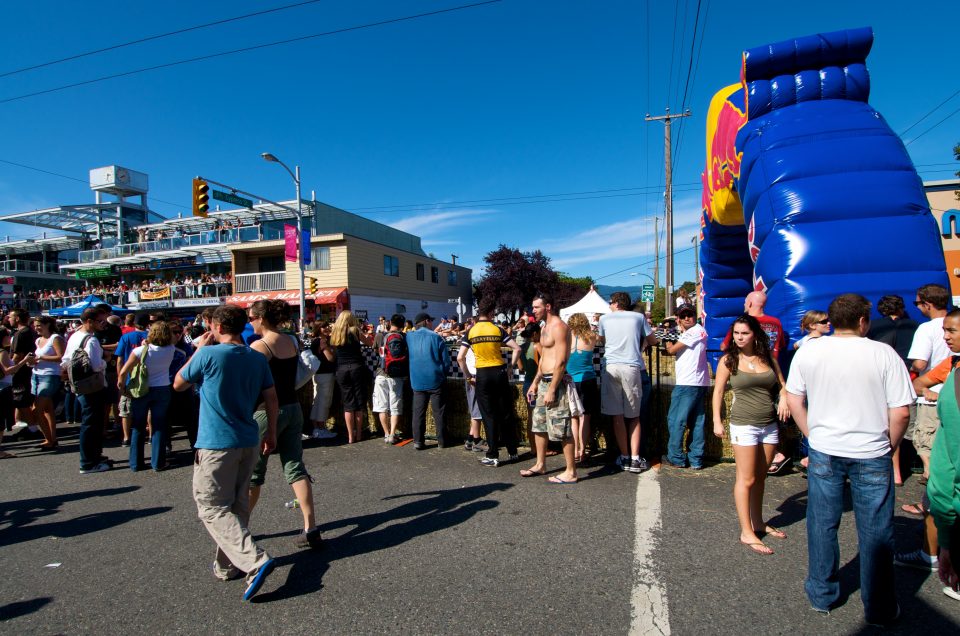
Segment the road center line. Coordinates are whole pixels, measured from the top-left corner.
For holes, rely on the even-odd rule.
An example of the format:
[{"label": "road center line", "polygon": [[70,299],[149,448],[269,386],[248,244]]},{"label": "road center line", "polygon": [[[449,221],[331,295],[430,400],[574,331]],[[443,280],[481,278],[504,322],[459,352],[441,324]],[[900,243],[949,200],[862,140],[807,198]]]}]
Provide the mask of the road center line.
[{"label": "road center line", "polygon": [[659,471],[649,470],[639,476],[637,485],[635,513],[635,536],[633,570],[633,584],[631,594],[631,624],[629,634],[633,636],[659,635],[669,636],[670,632],[667,597],[663,582],[658,578],[653,561],[653,552],[655,545],[655,535],[661,530],[661,492],[658,480]]}]

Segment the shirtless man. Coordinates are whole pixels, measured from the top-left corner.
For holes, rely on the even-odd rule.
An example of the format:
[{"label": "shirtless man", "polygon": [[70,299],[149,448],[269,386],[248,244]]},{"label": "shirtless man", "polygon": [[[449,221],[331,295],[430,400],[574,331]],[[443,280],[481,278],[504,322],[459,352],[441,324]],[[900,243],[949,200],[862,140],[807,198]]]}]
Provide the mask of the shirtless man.
[{"label": "shirtless man", "polygon": [[565,472],[551,477],[547,481],[557,484],[572,484],[578,481],[574,456],[571,422],[571,408],[568,389],[571,381],[566,372],[566,364],[569,356],[570,344],[568,327],[553,310],[553,298],[548,294],[541,293],[536,296],[532,303],[535,319],[544,322],[540,337],[541,353],[537,373],[527,393],[527,400],[533,407],[532,429],[536,454],[536,463],[528,469],[520,471],[521,477],[531,477],[544,474],[546,470],[545,459],[549,440],[561,442],[566,466]]}]

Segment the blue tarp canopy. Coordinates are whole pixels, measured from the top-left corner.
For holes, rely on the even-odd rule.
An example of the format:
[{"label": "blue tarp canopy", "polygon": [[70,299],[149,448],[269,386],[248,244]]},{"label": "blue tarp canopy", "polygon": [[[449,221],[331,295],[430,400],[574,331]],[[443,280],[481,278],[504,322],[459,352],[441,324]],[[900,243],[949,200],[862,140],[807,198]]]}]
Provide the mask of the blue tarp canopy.
[{"label": "blue tarp canopy", "polygon": [[[104,300],[94,295],[90,295],[81,301],[69,306],[50,310],[49,315],[57,317],[80,317],[83,311],[87,308],[101,304],[105,304]],[[112,313],[119,315],[124,315],[132,312],[132,310],[117,306],[111,305]]]}]

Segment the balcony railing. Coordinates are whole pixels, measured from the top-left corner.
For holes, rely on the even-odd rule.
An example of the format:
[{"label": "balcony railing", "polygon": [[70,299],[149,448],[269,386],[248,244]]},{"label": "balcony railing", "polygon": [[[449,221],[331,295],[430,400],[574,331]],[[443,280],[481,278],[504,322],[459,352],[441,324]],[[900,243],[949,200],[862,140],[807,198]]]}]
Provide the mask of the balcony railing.
[{"label": "balcony railing", "polygon": [[231,229],[211,230],[139,243],[130,243],[108,248],[79,251],[79,263],[92,263],[104,259],[123,257],[141,254],[157,253],[200,246],[211,245],[256,242],[262,240],[274,240],[282,238],[282,231],[276,228],[252,226]]},{"label": "balcony railing", "polygon": [[273,291],[282,290],[286,290],[286,272],[282,271],[266,272],[248,274],[238,274],[234,276],[234,287],[235,293]]},{"label": "balcony railing", "polygon": [[187,285],[170,285],[154,289],[150,293],[155,294],[169,290],[166,296],[143,299],[139,290],[98,292],[92,291],[77,295],[71,295],[46,298],[33,298],[29,297],[20,299],[20,304],[29,310],[39,310],[43,311],[70,306],[92,295],[98,296],[107,303],[114,305],[125,306],[147,300],[175,300],[197,298],[222,298],[233,293],[233,285],[228,282],[212,282]]},{"label": "balcony railing", "polygon": [[20,260],[10,260],[6,261],[0,261],[0,271],[11,272],[26,272],[60,274],[58,263],[43,263],[38,261]]}]

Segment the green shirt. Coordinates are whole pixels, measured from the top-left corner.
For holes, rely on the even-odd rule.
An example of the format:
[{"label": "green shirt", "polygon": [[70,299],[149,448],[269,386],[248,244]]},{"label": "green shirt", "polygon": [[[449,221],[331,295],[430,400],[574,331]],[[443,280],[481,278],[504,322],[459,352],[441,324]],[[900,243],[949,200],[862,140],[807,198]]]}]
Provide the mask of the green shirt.
[{"label": "green shirt", "polygon": [[[960,548],[960,480],[960,406],[957,401],[956,386],[956,368],[950,373],[941,390],[937,404],[937,411],[941,423],[933,444],[930,461],[930,473],[927,485],[927,494],[930,501],[930,510],[938,530],[938,542],[940,546],[955,550]],[[951,545],[951,533],[956,540]]]}]

